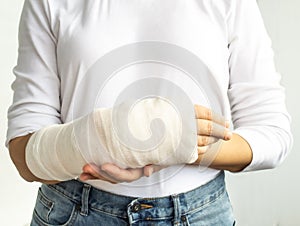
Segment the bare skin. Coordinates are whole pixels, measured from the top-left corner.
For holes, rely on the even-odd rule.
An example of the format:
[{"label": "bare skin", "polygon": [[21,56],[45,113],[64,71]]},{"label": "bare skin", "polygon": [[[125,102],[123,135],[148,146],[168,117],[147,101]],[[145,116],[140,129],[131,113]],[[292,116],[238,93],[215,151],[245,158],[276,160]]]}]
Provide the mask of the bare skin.
[{"label": "bare skin", "polygon": [[[240,171],[250,164],[252,157],[252,152],[250,147],[246,141],[243,138],[236,134],[232,134],[228,129],[229,125],[222,117],[212,113],[212,111],[202,106],[195,105],[195,117],[197,121],[198,147],[198,160],[192,164],[197,165],[207,164],[207,167],[218,169],[227,170],[234,172]],[[100,166],[96,166],[92,164],[86,164],[83,168],[82,174],[78,178],[83,181],[99,179],[113,183],[126,182],[132,182],[144,176],[150,176],[151,174],[160,170],[166,166],[149,165],[138,169],[123,169],[111,163],[107,163]],[[30,182],[36,181],[47,184],[54,184],[60,181],[48,181],[38,178],[31,173],[25,162],[25,149],[31,134],[28,135],[19,137],[12,140],[9,145],[10,156],[18,171],[22,178]]]}]

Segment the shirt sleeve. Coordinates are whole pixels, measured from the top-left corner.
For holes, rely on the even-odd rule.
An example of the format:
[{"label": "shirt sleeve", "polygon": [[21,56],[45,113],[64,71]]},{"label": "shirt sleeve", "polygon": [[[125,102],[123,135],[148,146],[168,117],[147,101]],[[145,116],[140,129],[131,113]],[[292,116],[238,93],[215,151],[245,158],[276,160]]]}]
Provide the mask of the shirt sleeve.
[{"label": "shirt sleeve", "polygon": [[285,158],[292,145],[292,135],[290,129],[290,117],[286,109],[285,102],[285,90],[280,84],[281,77],[276,71],[274,61],[274,56],[270,39],[265,28],[258,6],[255,0],[232,0],[232,9],[228,18],[229,57],[230,81],[228,95],[230,101],[234,128],[234,132],[238,134],[248,142],[253,152],[253,157],[252,162],[242,171],[250,171],[273,168],[280,164]]},{"label": "shirt sleeve", "polygon": [[56,53],[56,39],[50,28],[49,17],[49,9],[46,0],[25,0],[19,26],[19,40],[18,59],[17,64],[13,70],[16,77],[12,85],[13,92],[14,92],[12,105],[8,108],[8,126],[6,142],[6,147],[12,138],[28,134],[48,125],[61,123],[60,116],[60,80],[57,72]]}]

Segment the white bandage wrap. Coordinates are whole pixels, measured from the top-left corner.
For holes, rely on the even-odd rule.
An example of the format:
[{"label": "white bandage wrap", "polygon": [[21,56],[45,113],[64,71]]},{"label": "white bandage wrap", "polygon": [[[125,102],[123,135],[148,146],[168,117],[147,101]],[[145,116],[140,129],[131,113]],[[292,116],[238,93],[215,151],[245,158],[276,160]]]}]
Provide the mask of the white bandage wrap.
[{"label": "white bandage wrap", "polygon": [[[39,178],[47,180],[57,180],[62,181],[75,178],[82,172],[82,167],[86,162],[80,151],[76,146],[76,142],[74,133],[73,122],[67,124],[50,126],[42,129],[34,133],[30,138],[26,147],[26,163],[32,173]],[[80,120],[75,122],[80,123]]]},{"label": "white bandage wrap", "polygon": [[[122,107],[115,109],[117,111],[119,110],[121,113],[118,117],[114,117],[112,108],[105,111],[97,111],[98,116],[95,118],[99,120],[96,124],[104,126],[97,126],[99,134],[104,134],[105,140],[101,141],[106,144],[106,150],[108,150],[111,157],[120,165],[124,164],[127,167],[133,168],[142,167],[149,164],[166,165],[171,165],[185,163],[192,163],[198,158],[197,145],[197,136],[196,131],[191,131],[190,135],[184,141],[183,149],[177,150],[182,137],[182,119],[174,106],[165,99],[159,98],[148,98],[140,101],[133,105],[127,114],[126,110],[122,117]],[[128,131],[124,130],[117,119],[121,120],[128,125]],[[143,144],[138,147],[132,139],[131,135]],[[155,119],[161,120],[153,123]],[[147,139],[151,141],[146,145]],[[116,120],[111,120],[116,118]]]},{"label": "white bandage wrap", "polygon": [[[183,122],[179,114],[171,103],[161,98],[147,98],[138,102],[131,107],[129,112],[120,112],[123,108],[100,108],[85,116],[66,124],[50,126],[42,129],[33,134],[29,140],[26,149],[26,163],[33,174],[40,178],[48,180],[66,180],[78,177],[82,171],[82,167],[87,163],[94,163],[98,165],[108,162],[115,163],[121,167],[126,168],[135,168],[142,167],[149,164],[168,165],[180,164],[193,162],[198,158],[197,143],[197,131],[190,128],[190,134],[187,139],[181,140]],[[181,143],[180,149],[178,149],[179,143]],[[118,110],[120,114],[115,114]]]}]

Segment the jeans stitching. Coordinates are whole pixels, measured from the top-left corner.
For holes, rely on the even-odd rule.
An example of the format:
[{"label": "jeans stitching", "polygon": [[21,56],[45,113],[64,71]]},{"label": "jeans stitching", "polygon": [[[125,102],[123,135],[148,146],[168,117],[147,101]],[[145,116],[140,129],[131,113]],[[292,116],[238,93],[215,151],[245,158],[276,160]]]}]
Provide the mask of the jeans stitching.
[{"label": "jeans stitching", "polygon": [[72,197],[65,194],[57,189],[53,186],[51,185],[46,186],[54,192],[75,203],[78,204],[77,200],[73,199]]},{"label": "jeans stitching", "polygon": [[45,193],[44,195],[41,189],[39,189],[38,192],[38,197],[37,201],[40,201],[47,209],[48,207],[48,211],[46,216],[46,220],[49,221],[49,217],[55,203],[55,202],[46,197]]},{"label": "jeans stitching", "polygon": [[107,212],[103,210],[91,207],[90,206],[90,210],[91,210],[105,214],[111,216],[118,217],[124,219],[128,219],[128,217],[124,216],[126,217],[118,215],[113,213]]},{"label": "jeans stitching", "polygon": [[182,214],[185,215],[192,214],[200,210],[205,208],[206,206],[211,204],[212,203],[213,203],[219,199],[222,198],[223,195],[227,193],[224,191],[226,191],[223,187],[222,190],[221,190],[214,194],[218,195],[213,199],[208,199],[210,200],[203,203],[203,204],[198,207],[195,208],[188,211]]},{"label": "jeans stitching", "polygon": [[[76,210],[75,206],[74,206],[68,220],[63,224],[59,225],[62,226],[69,226],[73,225],[78,215],[78,211]],[[41,219],[36,210],[34,210],[33,215],[34,220],[35,220],[40,224],[38,225],[45,226],[54,226],[51,224],[46,222],[45,223],[43,219]],[[49,220],[48,221],[49,223]]]}]

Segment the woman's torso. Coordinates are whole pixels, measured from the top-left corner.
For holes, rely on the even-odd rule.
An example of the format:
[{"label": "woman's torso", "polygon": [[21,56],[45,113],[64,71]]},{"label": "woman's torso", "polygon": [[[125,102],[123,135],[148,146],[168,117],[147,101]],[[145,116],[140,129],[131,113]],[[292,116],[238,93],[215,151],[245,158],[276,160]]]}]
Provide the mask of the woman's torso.
[{"label": "woman's torso", "polygon": [[[153,0],[134,0],[130,1],[116,0],[48,0],[49,22],[57,43],[57,64],[61,85],[61,118],[64,123],[91,112],[95,107],[112,107],[126,87],[135,83],[141,79],[146,79],[153,76],[175,84],[189,96],[192,102],[209,107],[228,118],[230,117],[230,109],[227,97],[227,91],[229,80],[228,57],[228,43],[226,19],[230,9],[230,1],[210,0],[167,0],[163,1]],[[89,183],[98,188],[119,194],[130,196],[141,196],[146,197],[161,196],[188,191],[209,181],[215,177],[219,171],[197,166],[174,166],[160,171],[149,178],[142,178],[136,182],[113,185],[102,181],[90,181]],[[169,88],[162,85],[161,90]]]}]

